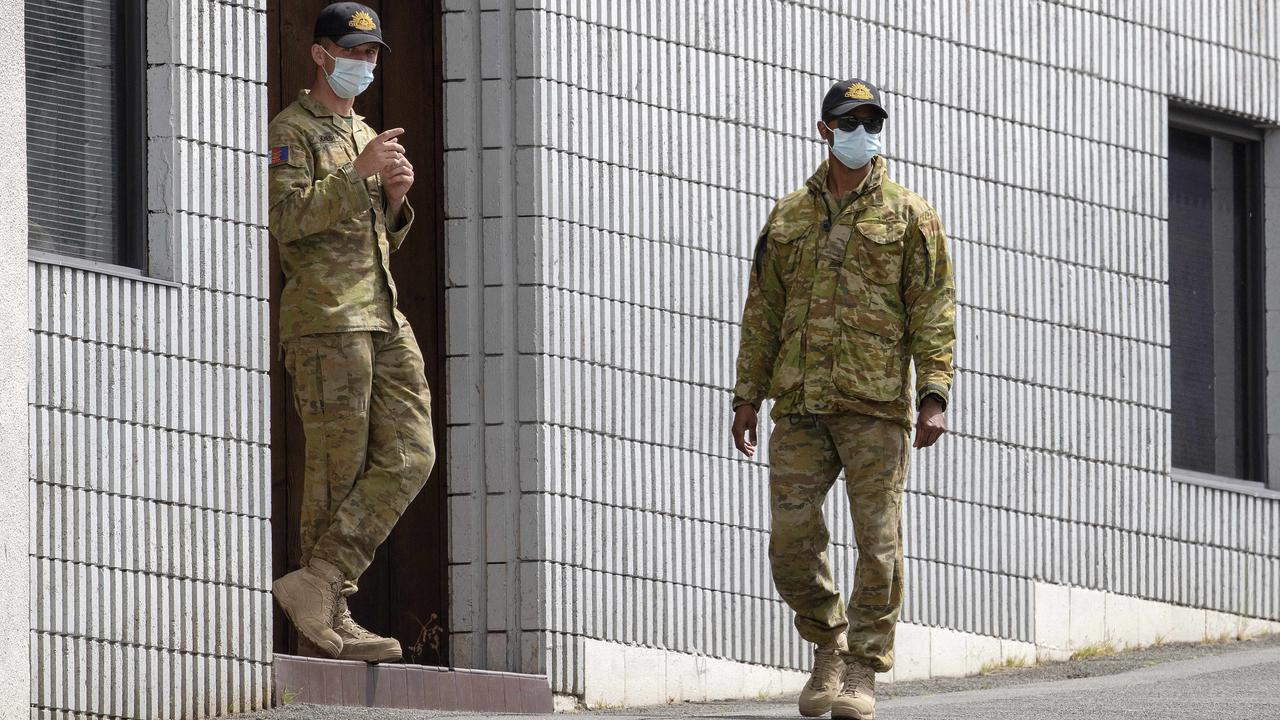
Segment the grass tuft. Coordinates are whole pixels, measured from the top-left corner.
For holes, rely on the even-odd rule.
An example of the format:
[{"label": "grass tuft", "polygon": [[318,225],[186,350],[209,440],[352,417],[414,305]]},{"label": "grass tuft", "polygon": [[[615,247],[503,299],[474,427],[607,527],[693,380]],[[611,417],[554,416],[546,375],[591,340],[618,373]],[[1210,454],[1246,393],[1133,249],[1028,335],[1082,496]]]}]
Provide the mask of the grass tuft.
[{"label": "grass tuft", "polygon": [[1081,660],[1114,655],[1116,651],[1115,647],[1110,640],[1107,640],[1082,647],[1075,651],[1071,656],[1071,660]]},{"label": "grass tuft", "polygon": [[979,670],[979,675],[987,675],[997,671],[1027,667],[1029,663],[1026,657],[1022,656],[1010,656],[1001,661],[994,661],[983,664]]}]

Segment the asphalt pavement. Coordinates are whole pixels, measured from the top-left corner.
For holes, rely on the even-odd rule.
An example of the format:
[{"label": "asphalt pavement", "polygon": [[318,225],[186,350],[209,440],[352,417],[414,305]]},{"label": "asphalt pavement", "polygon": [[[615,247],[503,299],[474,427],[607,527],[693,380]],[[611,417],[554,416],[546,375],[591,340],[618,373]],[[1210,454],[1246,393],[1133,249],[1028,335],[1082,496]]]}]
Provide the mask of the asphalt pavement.
[{"label": "asphalt pavement", "polygon": [[[1168,645],[1089,659],[1004,670],[974,677],[926,680],[880,686],[877,720],[1025,720],[1139,718],[1143,720],[1181,720],[1212,717],[1216,720],[1249,720],[1280,719],[1280,635],[1245,642]],[[685,703],[647,708],[579,712],[560,716],[562,720],[617,720],[678,717],[753,720],[797,717],[793,698],[785,701],[756,702]],[[269,720],[421,720],[440,717],[485,718],[474,714],[293,705],[239,717]]]}]

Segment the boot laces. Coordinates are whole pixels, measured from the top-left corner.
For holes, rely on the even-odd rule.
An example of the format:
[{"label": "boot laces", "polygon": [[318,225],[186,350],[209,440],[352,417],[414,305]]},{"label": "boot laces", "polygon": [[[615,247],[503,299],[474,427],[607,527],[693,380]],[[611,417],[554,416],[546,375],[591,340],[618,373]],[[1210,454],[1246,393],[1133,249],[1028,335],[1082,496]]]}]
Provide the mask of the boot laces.
[{"label": "boot laces", "polygon": [[840,695],[845,696],[855,696],[859,694],[871,697],[874,693],[874,683],[875,673],[873,669],[860,663],[850,661],[846,663],[843,681],[843,686]]},{"label": "boot laces", "polygon": [[345,598],[340,596],[337,603],[334,627],[346,634],[358,639],[367,639],[376,638],[377,636],[354,621]]},{"label": "boot laces", "polygon": [[820,691],[828,688],[831,680],[835,675],[841,658],[836,651],[817,649],[814,654],[814,662],[809,683],[811,689]]}]

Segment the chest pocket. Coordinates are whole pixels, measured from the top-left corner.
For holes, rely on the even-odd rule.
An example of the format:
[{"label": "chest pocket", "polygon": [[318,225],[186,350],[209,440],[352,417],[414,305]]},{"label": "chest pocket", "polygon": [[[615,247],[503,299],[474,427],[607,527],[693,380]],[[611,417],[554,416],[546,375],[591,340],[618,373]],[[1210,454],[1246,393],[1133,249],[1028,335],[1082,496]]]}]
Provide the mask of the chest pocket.
[{"label": "chest pocket", "polygon": [[793,222],[775,222],[769,229],[770,252],[776,253],[777,261],[784,278],[789,284],[800,261],[800,257],[804,251],[804,241],[810,234],[815,224],[808,222]]},{"label": "chest pocket", "polygon": [[904,241],[906,223],[900,221],[880,218],[871,218],[858,221],[855,225],[857,236],[855,244],[855,257],[860,271],[870,282],[878,284],[897,284],[901,278]]}]

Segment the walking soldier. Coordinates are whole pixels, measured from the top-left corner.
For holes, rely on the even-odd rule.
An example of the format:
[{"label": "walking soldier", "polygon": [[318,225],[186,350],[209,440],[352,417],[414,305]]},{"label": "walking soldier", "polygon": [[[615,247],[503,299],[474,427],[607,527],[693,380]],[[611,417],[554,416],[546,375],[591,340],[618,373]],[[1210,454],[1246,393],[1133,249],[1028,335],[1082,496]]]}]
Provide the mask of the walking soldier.
[{"label": "walking soldier", "polygon": [[[925,200],[889,179],[879,145],[887,116],[878,89],[867,81],[852,80],[835,84],[824,97],[818,130],[830,154],[801,189],[777,201],[757,241],[743,316],[732,429],[737,448],[749,457],[755,453],[758,409],[765,398],[775,398],[770,446],[771,563],[776,589],[793,610],[800,635],[816,646],[812,674],[800,697],[800,713],[863,720],[874,717],[874,676],[893,667],[895,627],[903,594],[901,504],[907,471],[913,403],[909,364],[914,361],[917,420],[914,448],[928,447],[941,437],[953,374],[954,292],[948,246],[937,214]],[[827,553],[829,537],[821,509],[825,497],[843,468],[858,551],[856,575],[847,611],[834,584]]]}]

